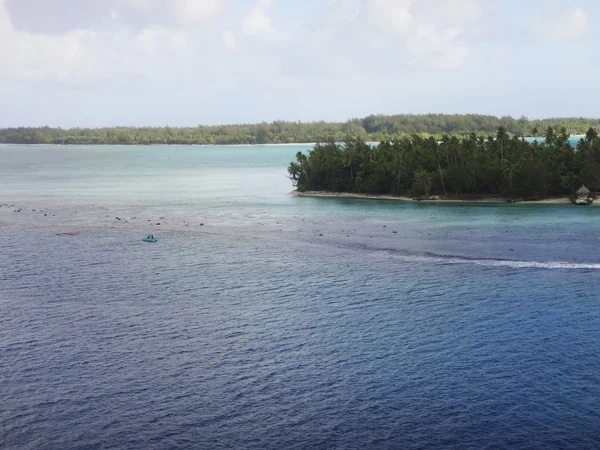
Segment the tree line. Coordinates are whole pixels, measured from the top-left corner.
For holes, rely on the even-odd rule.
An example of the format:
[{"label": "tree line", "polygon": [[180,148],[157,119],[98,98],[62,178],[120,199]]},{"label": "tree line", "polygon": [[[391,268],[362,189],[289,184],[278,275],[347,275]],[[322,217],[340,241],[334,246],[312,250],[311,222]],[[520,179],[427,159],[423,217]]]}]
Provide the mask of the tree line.
[{"label": "tree line", "polygon": [[362,139],[351,138],[341,145],[334,142],[318,144],[307,154],[299,152],[287,169],[299,191],[323,191],[419,196],[441,195],[447,198],[491,195],[509,198],[547,198],[557,196],[572,196],[583,183],[593,192],[600,190],[600,139],[594,129],[590,128],[574,149],[569,140],[570,135],[564,127],[557,132],[549,126],[545,131],[543,139],[529,141],[508,134],[506,128],[500,126],[494,135],[483,137],[472,133],[464,137],[444,136],[439,140],[432,137],[427,138],[417,135],[382,141],[378,146],[370,145]]},{"label": "tree line", "polygon": [[427,114],[423,115],[373,115],[363,118],[351,119],[345,122],[305,122],[275,121],[271,123],[190,127],[136,127],[80,128],[65,129],[48,127],[32,128],[25,127],[0,129],[0,143],[15,144],[139,145],[198,144],[272,144],[322,142],[329,140],[342,141],[348,137],[371,141],[389,141],[414,134],[440,139],[444,136],[463,136],[474,132],[478,136],[490,134],[501,126],[511,136],[533,136],[534,130],[552,127],[556,132],[563,127],[569,134],[582,134],[590,128],[600,128],[600,119],[574,118],[565,118],[530,120],[525,117],[517,119],[508,116],[502,117],[470,114],[465,115]]}]

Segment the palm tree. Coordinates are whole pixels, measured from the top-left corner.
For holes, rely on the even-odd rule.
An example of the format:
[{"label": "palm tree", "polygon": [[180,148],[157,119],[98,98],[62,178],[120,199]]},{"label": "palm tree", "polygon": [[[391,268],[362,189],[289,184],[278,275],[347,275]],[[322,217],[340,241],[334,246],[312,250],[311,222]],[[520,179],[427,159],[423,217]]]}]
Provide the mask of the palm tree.
[{"label": "palm tree", "polygon": [[353,189],[354,187],[354,178],[353,169],[356,163],[356,153],[353,146],[348,146],[343,152],[343,167],[349,169]]},{"label": "palm tree", "polygon": [[426,197],[429,197],[429,192],[431,188],[432,182],[432,178],[430,173],[423,169],[420,169],[415,173],[414,178],[414,185],[420,190],[425,192]]},{"label": "palm tree", "polygon": [[404,180],[406,171],[406,165],[404,160],[402,157],[395,155],[392,164],[391,169],[391,173],[393,184],[393,188],[395,192],[399,192],[401,186]]},{"label": "palm tree", "polygon": [[362,150],[362,156],[364,161],[366,162],[370,162],[375,160],[376,159],[376,155],[375,150],[369,145],[365,145]]},{"label": "palm tree", "polygon": [[551,145],[554,143],[555,139],[555,133],[553,128],[552,127],[548,127],[545,134],[545,141],[547,145]]},{"label": "palm tree", "polygon": [[585,141],[588,143],[592,143],[597,137],[598,139],[598,135],[597,131],[590,127],[586,133]]},{"label": "palm tree", "polygon": [[568,143],[566,131],[550,128],[545,135],[550,145],[539,140],[530,143],[515,137],[509,138],[506,130],[500,129],[487,140],[473,135],[462,139],[448,138],[439,143],[434,139],[415,136],[402,138],[391,142],[382,142],[378,148],[370,147],[360,139],[350,141],[344,146],[329,143],[316,146],[314,150],[306,153],[298,152],[296,160],[289,165],[288,172],[299,190],[340,189],[357,192],[399,193],[413,189],[416,195],[429,195],[459,192],[485,192],[510,196],[520,196],[565,194],[574,181],[584,181],[591,189],[600,189],[600,139],[592,128],[579,143],[576,150]]},{"label": "palm tree", "polygon": [[508,135],[505,127],[501,126],[502,127],[499,127],[496,135],[496,139],[500,142],[501,156],[501,167],[503,167],[504,163],[504,155],[505,143],[508,138]]},{"label": "palm tree", "polygon": [[301,172],[301,168],[299,164],[295,162],[291,162],[288,168],[288,172],[290,176],[291,180],[298,181],[298,178]]},{"label": "palm tree", "polygon": [[566,128],[564,126],[559,129],[559,130],[557,138],[561,145],[567,143],[568,140],[570,136],[567,132]]},{"label": "palm tree", "polygon": [[512,195],[513,190],[512,189],[513,181],[514,179],[522,169],[522,164],[518,161],[514,160],[508,164],[503,170],[503,172],[507,179],[509,183],[509,193]]},{"label": "palm tree", "polygon": [[303,153],[299,151],[296,155],[296,159],[299,164],[305,164],[307,161],[307,156]]},{"label": "palm tree", "polygon": [[295,181],[297,186],[301,187],[302,184],[306,182],[307,178],[307,172],[309,161],[306,155],[301,152],[297,152],[296,157],[296,162],[289,163],[288,172],[291,179]]},{"label": "palm tree", "polygon": [[448,196],[445,185],[443,177],[442,170],[440,162],[440,155],[439,146],[436,142],[435,146],[436,150],[436,159],[440,178],[442,187],[446,197]]}]

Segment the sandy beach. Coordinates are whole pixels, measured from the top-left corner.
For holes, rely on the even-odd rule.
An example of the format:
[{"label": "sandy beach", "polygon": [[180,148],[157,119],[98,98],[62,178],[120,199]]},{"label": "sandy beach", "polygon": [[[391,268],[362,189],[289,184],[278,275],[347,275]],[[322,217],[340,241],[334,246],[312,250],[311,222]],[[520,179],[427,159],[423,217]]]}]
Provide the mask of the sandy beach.
[{"label": "sandy beach", "polygon": [[[301,197],[334,198],[365,199],[385,201],[394,201],[418,203],[455,204],[460,204],[507,205],[572,205],[568,197],[552,198],[530,201],[522,201],[508,202],[507,198],[496,197],[498,198],[475,199],[464,200],[460,199],[451,199],[419,200],[405,196],[377,195],[317,191],[303,192],[293,191],[289,194]],[[596,206],[599,204],[591,204]]]}]

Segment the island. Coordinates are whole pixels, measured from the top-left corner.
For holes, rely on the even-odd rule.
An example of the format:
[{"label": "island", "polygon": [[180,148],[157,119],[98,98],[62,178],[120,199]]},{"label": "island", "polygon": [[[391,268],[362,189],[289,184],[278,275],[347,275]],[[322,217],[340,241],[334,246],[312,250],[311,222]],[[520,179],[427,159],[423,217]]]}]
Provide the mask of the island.
[{"label": "island", "polygon": [[569,141],[570,136],[565,128],[556,131],[550,127],[545,131],[543,139],[528,140],[509,135],[505,128],[499,127],[495,134],[484,138],[473,133],[462,137],[444,136],[440,139],[415,135],[372,145],[359,138],[347,139],[344,143],[329,142],[317,144],[308,154],[299,151],[287,171],[296,186],[296,195],[357,197],[389,200],[420,201],[502,203],[532,202],[590,204],[600,186],[600,140],[596,131],[591,127],[575,147]]},{"label": "island", "polygon": [[590,128],[600,128],[600,118],[554,118],[530,120],[525,117],[518,118],[473,114],[398,114],[393,115],[370,115],[363,118],[353,118],[343,122],[328,122],[322,121],[304,122],[279,120],[255,124],[211,125],[201,125],[190,127],[129,127],[125,126],[98,128],[78,128],[26,127],[0,128],[0,144],[51,145],[187,145],[286,144],[324,142],[328,140],[339,142],[351,137],[373,142],[390,141],[417,134],[424,138],[433,137],[439,140],[445,135],[460,137],[472,133],[484,137],[502,127],[511,136],[536,136],[536,130],[544,130],[550,127],[558,131],[562,126],[571,135],[583,134]]}]

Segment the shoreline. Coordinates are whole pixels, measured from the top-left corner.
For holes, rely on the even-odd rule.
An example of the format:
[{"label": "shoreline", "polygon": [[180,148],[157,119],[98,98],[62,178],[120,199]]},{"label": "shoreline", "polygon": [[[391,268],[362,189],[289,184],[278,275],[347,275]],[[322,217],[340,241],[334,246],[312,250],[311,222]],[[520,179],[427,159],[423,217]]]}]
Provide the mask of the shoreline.
[{"label": "shoreline", "polygon": [[[568,197],[551,198],[538,200],[529,200],[509,202],[508,199],[501,197],[496,197],[484,199],[444,199],[440,198],[432,200],[418,200],[414,198],[403,196],[386,195],[332,192],[320,191],[309,191],[305,192],[293,191],[288,194],[299,197],[320,198],[362,199],[370,200],[393,201],[408,203],[431,204],[467,204],[490,205],[548,205],[573,206]],[[591,206],[598,206],[593,202]]]},{"label": "shoreline", "polygon": [[[283,147],[306,146],[315,147],[320,142],[299,142],[297,143],[277,143],[255,144],[248,143],[240,144],[175,144],[153,143],[116,144],[100,143],[96,144],[76,143],[63,144],[47,143],[32,144],[22,143],[0,143],[0,148],[5,147],[268,147],[272,146]],[[369,145],[379,145],[381,141],[364,141]],[[544,141],[544,137],[527,137],[526,139]],[[580,139],[585,138],[585,135],[570,135],[570,138]],[[334,142],[338,145],[343,144],[343,142]]]},{"label": "shoreline", "polygon": [[5,147],[254,147],[277,146],[314,146],[318,143],[295,143],[273,144],[153,144],[75,144],[22,144],[0,143],[0,148]]},{"label": "shoreline", "polygon": [[[295,147],[306,147],[308,146],[313,147],[320,143],[316,142],[308,142],[306,143],[283,143],[279,144],[275,143],[263,144],[153,144],[83,144],[22,144],[0,143],[0,148],[5,147]],[[377,145],[381,142],[375,141],[368,141],[365,143],[372,145]],[[336,146],[344,143],[342,142],[336,142]]]},{"label": "shoreline", "polygon": [[[252,143],[230,144],[208,144],[210,143],[201,144],[196,143],[190,144],[179,144],[149,143],[112,144],[106,143],[69,143],[65,144],[47,143],[10,143],[0,142],[0,148],[7,147],[268,147],[272,146],[283,147],[292,147],[296,146],[313,147],[320,143],[323,145],[324,141],[320,142],[307,142],[285,143],[270,143],[260,144]],[[575,135],[570,135],[569,138],[578,140],[586,138],[586,134],[579,134]],[[540,136],[535,137],[531,136],[524,138],[533,141],[544,141],[545,138]],[[369,141],[364,142],[369,145],[379,145],[381,141]],[[342,142],[335,142],[336,146],[344,143]]]}]

